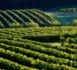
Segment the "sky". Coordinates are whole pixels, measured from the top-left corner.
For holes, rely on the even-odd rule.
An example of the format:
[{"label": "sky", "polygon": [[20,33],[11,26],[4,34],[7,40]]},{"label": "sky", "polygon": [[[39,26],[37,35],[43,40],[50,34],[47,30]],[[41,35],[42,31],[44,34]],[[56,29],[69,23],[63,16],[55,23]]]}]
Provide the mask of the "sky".
[{"label": "sky", "polygon": [[31,9],[35,8],[43,10],[48,10],[57,9],[61,7],[73,7],[77,6],[77,0],[0,0],[0,10],[4,10],[13,9]]}]

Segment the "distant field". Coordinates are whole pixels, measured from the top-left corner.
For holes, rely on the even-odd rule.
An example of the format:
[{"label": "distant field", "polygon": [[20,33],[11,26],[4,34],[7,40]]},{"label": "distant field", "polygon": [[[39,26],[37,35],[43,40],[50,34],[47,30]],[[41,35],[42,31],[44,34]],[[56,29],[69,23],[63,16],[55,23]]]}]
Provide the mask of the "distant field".
[{"label": "distant field", "polygon": [[[6,70],[77,70],[77,27],[75,26],[64,26],[58,27],[54,26],[56,27],[38,27],[32,28],[34,27],[30,28],[15,28],[7,29],[9,28],[5,29],[7,28],[3,29],[0,29],[0,69],[3,70],[3,69]],[[53,43],[59,43],[62,45],[53,45]],[[52,44],[49,44],[50,43]]]},{"label": "distant field", "polygon": [[74,19],[75,20],[76,19],[77,21],[77,13],[73,12],[47,12],[49,13],[45,13],[51,16],[55,19],[61,23],[61,25],[72,25]]},{"label": "distant field", "polygon": [[77,7],[72,7],[70,8],[61,8],[60,11],[63,12],[72,12],[77,13]]}]

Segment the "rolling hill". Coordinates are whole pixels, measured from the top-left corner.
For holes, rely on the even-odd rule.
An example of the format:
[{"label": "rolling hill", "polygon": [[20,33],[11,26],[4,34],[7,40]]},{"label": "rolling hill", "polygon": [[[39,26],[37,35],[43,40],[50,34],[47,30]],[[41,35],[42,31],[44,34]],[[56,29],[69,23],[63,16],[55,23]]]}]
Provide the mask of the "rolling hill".
[{"label": "rolling hill", "polygon": [[3,28],[9,28],[22,27],[35,27],[42,26],[40,27],[49,26],[56,25],[60,25],[60,23],[56,20],[46,14],[42,11],[35,9],[27,9],[25,10],[0,10],[0,27]]}]

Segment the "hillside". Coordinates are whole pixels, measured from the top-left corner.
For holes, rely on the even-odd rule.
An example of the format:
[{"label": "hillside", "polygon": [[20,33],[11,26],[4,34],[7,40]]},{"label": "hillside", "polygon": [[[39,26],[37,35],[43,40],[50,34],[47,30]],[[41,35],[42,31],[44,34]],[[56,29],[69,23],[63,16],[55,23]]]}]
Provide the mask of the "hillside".
[{"label": "hillside", "polygon": [[[0,29],[0,70],[77,70],[77,27],[71,26],[63,26],[61,27],[42,27],[36,28],[38,27],[34,28],[14,28]],[[56,45],[55,47],[52,43],[54,42],[54,44],[57,40],[58,43],[61,43],[61,45]],[[50,42],[51,44],[50,44],[46,42]]]},{"label": "hillside", "polygon": [[56,25],[60,25],[60,23],[51,17],[46,14],[42,11],[35,9],[27,9],[25,10],[7,10],[3,11],[5,10],[0,10],[0,27],[3,28],[3,27],[6,28],[21,27],[36,27],[41,26],[39,27],[49,26]]}]

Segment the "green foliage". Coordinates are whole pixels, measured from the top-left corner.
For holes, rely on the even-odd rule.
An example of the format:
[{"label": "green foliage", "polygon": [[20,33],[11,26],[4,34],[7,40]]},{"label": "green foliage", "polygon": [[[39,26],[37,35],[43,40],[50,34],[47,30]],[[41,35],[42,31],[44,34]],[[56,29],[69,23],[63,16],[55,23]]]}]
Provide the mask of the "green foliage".
[{"label": "green foliage", "polygon": [[13,23],[12,22],[9,26],[9,28],[20,28],[24,26],[22,25],[17,22]]},{"label": "green foliage", "polygon": [[22,25],[24,25],[24,27],[38,27],[38,24],[34,22],[26,22]]},{"label": "green foliage", "polygon": [[57,26],[61,25],[60,22],[59,22],[55,20],[56,21],[52,21],[52,24]]},{"label": "green foliage", "polygon": [[[54,26],[56,27],[37,27],[31,28],[33,27],[29,28],[15,28],[0,29],[0,69],[11,70],[42,70],[40,69],[45,70],[77,70],[77,27],[75,26],[64,26],[60,27]],[[52,40],[53,42],[58,41],[58,39],[60,44],[61,42],[61,45],[55,45],[57,46],[52,45]],[[51,42],[51,44],[47,43],[47,41]],[[39,42],[40,41],[42,42]]]},{"label": "green foliage", "polygon": [[77,26],[77,19],[74,19],[72,23],[74,26]]},{"label": "green foliage", "polygon": [[4,26],[2,22],[0,22],[0,28],[4,28]]}]

